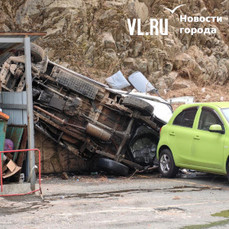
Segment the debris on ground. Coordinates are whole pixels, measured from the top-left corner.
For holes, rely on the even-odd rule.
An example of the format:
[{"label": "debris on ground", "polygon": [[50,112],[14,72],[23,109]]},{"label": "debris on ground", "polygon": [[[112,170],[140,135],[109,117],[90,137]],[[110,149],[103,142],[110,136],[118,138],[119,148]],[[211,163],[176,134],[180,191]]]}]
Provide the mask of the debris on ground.
[{"label": "debris on ground", "polygon": [[65,172],[64,171],[61,175],[61,178],[64,180],[68,180],[69,178],[67,173]]}]

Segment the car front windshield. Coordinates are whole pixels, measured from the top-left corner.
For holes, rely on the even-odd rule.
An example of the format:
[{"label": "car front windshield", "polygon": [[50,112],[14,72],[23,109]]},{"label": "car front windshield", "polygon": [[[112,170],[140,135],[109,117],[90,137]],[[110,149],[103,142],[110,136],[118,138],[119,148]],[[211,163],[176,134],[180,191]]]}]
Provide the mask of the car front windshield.
[{"label": "car front windshield", "polygon": [[228,122],[229,122],[229,108],[225,108],[221,109],[224,115]]}]

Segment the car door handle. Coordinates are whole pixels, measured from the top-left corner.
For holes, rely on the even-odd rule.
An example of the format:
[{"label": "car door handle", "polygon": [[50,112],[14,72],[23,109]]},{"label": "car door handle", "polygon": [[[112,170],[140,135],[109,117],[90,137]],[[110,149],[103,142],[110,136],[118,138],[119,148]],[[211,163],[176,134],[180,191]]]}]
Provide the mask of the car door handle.
[{"label": "car door handle", "polygon": [[174,132],[170,132],[169,135],[171,136],[175,136],[175,133]]},{"label": "car door handle", "polygon": [[200,138],[197,134],[197,136],[194,136],[195,141],[196,140],[200,140]]}]

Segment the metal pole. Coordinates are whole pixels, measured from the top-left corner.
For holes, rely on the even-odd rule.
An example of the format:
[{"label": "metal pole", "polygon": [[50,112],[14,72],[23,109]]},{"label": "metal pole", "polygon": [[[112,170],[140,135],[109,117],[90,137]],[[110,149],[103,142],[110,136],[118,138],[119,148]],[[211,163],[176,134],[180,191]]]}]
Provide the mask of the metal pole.
[{"label": "metal pole", "polygon": [[[31,54],[30,41],[30,37],[25,37],[24,40],[25,61],[25,65],[26,83],[27,103],[27,115],[28,125],[28,145],[29,149],[34,149],[34,132],[33,113],[33,106],[32,87],[32,83],[31,64]],[[31,177],[30,176],[31,190],[35,190],[35,185],[36,177],[34,168],[35,164],[35,158],[34,151],[29,151],[28,153],[29,173]]]}]

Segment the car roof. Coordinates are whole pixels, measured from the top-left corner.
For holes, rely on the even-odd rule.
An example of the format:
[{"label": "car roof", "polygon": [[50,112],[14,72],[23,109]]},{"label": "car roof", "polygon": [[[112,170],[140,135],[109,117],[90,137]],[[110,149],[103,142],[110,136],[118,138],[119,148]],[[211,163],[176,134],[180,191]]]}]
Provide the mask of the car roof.
[{"label": "car roof", "polygon": [[220,108],[229,108],[229,102],[217,102],[215,103],[216,104],[212,103],[213,104],[216,106],[218,106]]},{"label": "car roof", "polygon": [[229,102],[208,102],[204,103],[200,103],[186,104],[180,106],[181,110],[182,109],[198,106],[207,106],[212,107],[225,108],[229,108]]}]

